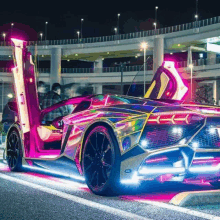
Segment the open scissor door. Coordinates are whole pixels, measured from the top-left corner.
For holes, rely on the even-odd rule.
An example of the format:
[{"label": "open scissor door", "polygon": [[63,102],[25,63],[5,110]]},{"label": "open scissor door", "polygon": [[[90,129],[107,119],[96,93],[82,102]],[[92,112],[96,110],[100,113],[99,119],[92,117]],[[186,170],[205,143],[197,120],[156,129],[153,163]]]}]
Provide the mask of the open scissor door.
[{"label": "open scissor door", "polygon": [[22,133],[23,144],[25,151],[25,157],[34,157],[37,147],[43,144],[43,143],[39,138],[37,131],[37,127],[39,126],[40,118],[40,111],[38,99],[35,73],[31,53],[27,49],[26,42],[21,40],[11,39],[14,44],[14,59],[15,67],[13,68],[14,84],[16,98],[18,109],[18,114],[19,118],[20,126]]},{"label": "open scissor door", "polygon": [[182,79],[177,71],[174,66],[174,62],[166,61],[165,61],[162,66],[158,69],[153,78],[151,82],[151,84],[148,90],[145,95],[145,98],[156,99],[165,99],[182,100],[186,95],[188,91],[188,89],[184,84]]}]

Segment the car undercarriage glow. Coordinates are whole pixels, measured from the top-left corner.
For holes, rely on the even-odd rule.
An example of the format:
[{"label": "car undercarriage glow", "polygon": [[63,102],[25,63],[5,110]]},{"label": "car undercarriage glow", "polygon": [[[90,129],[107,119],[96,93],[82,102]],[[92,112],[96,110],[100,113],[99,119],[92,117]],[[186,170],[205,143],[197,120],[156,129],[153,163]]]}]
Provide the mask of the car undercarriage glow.
[{"label": "car undercarriage glow", "polygon": [[29,165],[24,165],[21,167],[25,168],[35,171],[45,172],[49,174],[60,175],[60,176],[64,176],[75,179],[83,181],[85,181],[85,178],[80,176],[72,175],[65,174],[58,172],[45,169],[36,167],[28,166]]}]

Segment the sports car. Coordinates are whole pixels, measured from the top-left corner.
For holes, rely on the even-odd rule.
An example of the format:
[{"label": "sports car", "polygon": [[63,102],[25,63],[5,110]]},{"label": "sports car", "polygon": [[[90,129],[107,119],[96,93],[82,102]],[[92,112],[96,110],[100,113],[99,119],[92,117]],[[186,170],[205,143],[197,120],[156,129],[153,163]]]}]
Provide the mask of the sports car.
[{"label": "sports car", "polygon": [[[168,181],[183,182],[189,180],[198,180],[210,182],[213,186],[220,187],[220,108],[215,106],[208,106],[197,104],[184,104],[184,99],[189,90],[176,69],[173,62],[165,62],[157,71],[147,92],[143,97],[139,97],[105,94],[75,97],[63,101],[40,111],[37,95],[34,66],[24,41],[13,39],[14,45],[15,68],[13,69],[16,97],[18,108],[18,120],[8,129],[6,152],[8,165],[11,171],[18,171],[27,167],[35,169],[49,170],[80,179],[84,179],[90,190],[97,195],[109,195],[120,192],[121,186],[126,185],[137,185],[145,181],[157,181],[162,183]],[[46,115],[59,108],[68,107],[69,112],[48,122]]]}]

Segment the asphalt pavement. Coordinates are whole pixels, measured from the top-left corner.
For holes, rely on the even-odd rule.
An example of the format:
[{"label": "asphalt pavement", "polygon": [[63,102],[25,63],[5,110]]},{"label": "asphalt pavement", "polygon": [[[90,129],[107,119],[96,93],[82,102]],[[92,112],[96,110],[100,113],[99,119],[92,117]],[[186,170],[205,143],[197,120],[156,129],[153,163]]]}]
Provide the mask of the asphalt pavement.
[{"label": "asphalt pavement", "polygon": [[[151,183],[140,186],[139,188],[134,186],[129,188],[125,188],[121,196],[109,197],[104,197],[93,195],[85,184],[69,178],[53,176],[53,175],[26,170],[22,172],[10,172],[6,164],[0,159],[0,219],[37,219],[107,219],[161,219],[165,220],[178,219],[190,220],[195,219],[220,219],[220,204],[185,207],[180,207],[169,204],[169,201],[180,192],[189,191],[214,190],[208,183],[202,184],[198,183],[190,184],[172,184],[174,183],[159,184]],[[2,152],[0,153],[1,158]]]}]

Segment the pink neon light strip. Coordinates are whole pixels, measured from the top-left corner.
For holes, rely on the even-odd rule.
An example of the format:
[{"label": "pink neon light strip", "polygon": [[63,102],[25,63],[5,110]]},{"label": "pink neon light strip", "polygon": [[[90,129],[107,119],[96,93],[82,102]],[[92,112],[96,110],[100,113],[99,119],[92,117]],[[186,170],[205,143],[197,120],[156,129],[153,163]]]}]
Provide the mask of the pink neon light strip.
[{"label": "pink neon light strip", "polygon": [[211,159],[199,159],[192,162],[193,164],[197,164],[212,163],[216,163],[216,162],[220,163],[220,158],[215,158]]},{"label": "pink neon light strip", "polygon": [[145,163],[153,163],[157,162],[166,161],[168,159],[165,155],[164,157],[152,159],[149,159],[145,160]]}]

